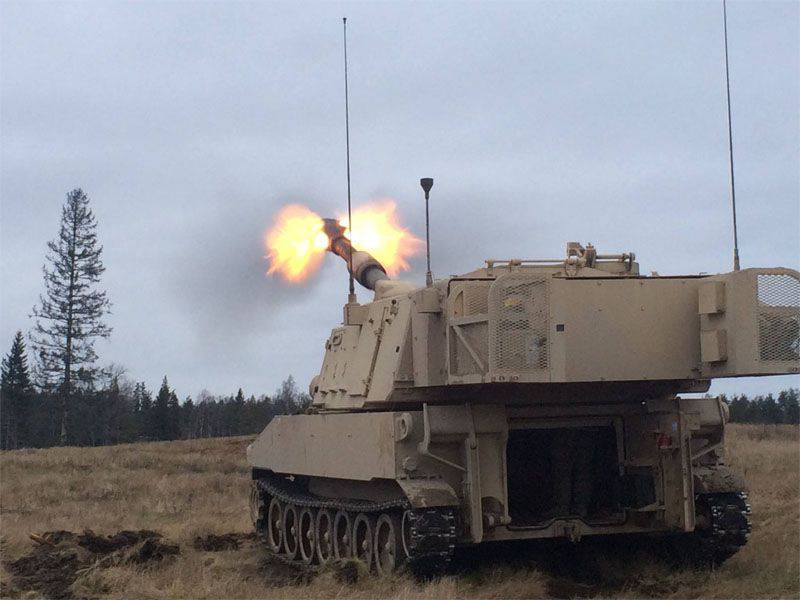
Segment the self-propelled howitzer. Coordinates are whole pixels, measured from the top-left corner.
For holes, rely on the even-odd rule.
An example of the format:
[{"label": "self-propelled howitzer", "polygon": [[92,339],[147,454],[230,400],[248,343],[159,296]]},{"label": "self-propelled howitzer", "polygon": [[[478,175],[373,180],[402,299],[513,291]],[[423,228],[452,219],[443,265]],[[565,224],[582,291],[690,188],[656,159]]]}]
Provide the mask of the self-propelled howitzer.
[{"label": "self-propelled howitzer", "polygon": [[375,258],[353,249],[337,224],[327,223],[331,249],[348,263],[356,280],[375,293],[371,303],[345,305],[343,322],[327,338],[322,369],[309,385],[313,403],[309,414],[276,417],[247,450],[253,476],[252,515],[255,527],[275,552],[310,563],[355,556],[384,574],[406,563],[415,569],[436,573],[447,566],[455,546],[503,540],[614,534],[656,534],[679,543],[700,559],[720,562],[746,543],[750,529],[744,483],[725,462],[724,434],[728,408],[719,398],[677,395],[707,391],[712,378],[785,374],[800,372],[800,275],[785,268],[748,269],[715,275],[641,276],[634,254],[601,255],[590,245],[568,244],[564,260],[489,260],[480,268],[421,288],[390,280]]}]

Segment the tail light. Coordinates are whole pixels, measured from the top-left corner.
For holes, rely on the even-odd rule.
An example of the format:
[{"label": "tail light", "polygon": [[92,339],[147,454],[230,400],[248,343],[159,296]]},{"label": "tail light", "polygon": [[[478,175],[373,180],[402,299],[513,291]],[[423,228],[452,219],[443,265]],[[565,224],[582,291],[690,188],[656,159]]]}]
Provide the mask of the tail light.
[{"label": "tail light", "polygon": [[656,440],[658,448],[662,450],[668,449],[673,447],[673,443],[672,436],[668,434],[664,433],[659,433]]}]

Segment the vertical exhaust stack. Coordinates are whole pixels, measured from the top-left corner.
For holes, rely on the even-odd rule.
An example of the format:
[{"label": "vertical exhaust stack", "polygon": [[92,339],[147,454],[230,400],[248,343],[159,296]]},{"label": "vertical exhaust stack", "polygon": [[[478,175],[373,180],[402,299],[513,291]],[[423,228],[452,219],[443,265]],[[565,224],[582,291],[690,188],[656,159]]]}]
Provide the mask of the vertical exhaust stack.
[{"label": "vertical exhaust stack", "polygon": [[380,262],[367,252],[355,249],[350,241],[344,234],[345,228],[334,219],[328,218],[323,220],[324,224],[324,231],[329,240],[328,250],[342,258],[347,263],[350,276],[367,289],[374,291],[378,281],[390,279]]}]

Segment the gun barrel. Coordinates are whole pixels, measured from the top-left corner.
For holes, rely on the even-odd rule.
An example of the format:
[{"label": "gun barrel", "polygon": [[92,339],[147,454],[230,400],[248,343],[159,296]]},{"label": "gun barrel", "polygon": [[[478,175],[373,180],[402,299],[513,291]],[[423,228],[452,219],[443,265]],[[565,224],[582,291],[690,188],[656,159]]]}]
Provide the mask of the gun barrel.
[{"label": "gun barrel", "polygon": [[389,279],[383,266],[369,253],[355,249],[350,241],[344,234],[345,228],[334,219],[324,219],[324,230],[330,241],[328,250],[342,258],[350,269],[352,265],[352,273],[355,280],[364,287],[373,291],[378,281]]}]

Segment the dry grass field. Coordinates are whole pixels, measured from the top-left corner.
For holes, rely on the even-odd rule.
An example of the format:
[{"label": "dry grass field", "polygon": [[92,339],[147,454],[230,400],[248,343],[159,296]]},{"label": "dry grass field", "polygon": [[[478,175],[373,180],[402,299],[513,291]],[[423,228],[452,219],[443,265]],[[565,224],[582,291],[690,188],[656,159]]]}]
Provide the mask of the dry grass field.
[{"label": "dry grass field", "polygon": [[[730,426],[728,444],[732,463],[746,474],[753,508],[753,535],[747,547],[717,570],[676,569],[648,548],[652,543],[631,544],[584,542],[573,548],[549,544],[521,544],[493,547],[460,558],[454,575],[422,584],[405,575],[390,579],[361,577],[354,583],[345,583],[334,569],[309,577],[277,562],[244,535],[235,538],[239,548],[213,551],[196,547],[195,537],[211,534],[247,533],[250,528],[247,506],[248,474],[244,459],[245,438],[130,445],[111,447],[13,451],[0,454],[0,527],[2,558],[2,597],[38,598],[42,596],[132,598],[532,598],[545,597],[798,598],[800,594],[800,445],[797,428],[786,426]],[[65,534],[35,543],[28,536],[61,529],[79,533],[89,529],[99,535],[142,529],[154,530],[164,536],[154,544],[137,544],[135,552],[126,550],[94,555],[68,550],[60,563],[53,564],[52,544],[69,537]]]}]

